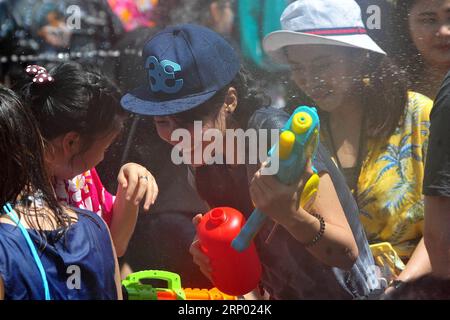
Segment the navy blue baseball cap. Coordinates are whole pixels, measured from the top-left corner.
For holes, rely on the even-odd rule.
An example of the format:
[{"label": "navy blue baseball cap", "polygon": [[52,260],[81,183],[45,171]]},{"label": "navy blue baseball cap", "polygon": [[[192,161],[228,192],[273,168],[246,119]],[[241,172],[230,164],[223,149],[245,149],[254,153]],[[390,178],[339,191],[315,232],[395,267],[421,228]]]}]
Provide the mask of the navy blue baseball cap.
[{"label": "navy blue baseball cap", "polygon": [[144,115],[161,116],[175,114],[195,108],[212,97],[235,78],[240,68],[240,61],[238,55],[229,43],[217,33],[205,27],[192,24],[185,24],[168,27],[154,35],[145,45],[142,53],[147,82],[123,96],[121,100],[122,107],[131,112]]}]

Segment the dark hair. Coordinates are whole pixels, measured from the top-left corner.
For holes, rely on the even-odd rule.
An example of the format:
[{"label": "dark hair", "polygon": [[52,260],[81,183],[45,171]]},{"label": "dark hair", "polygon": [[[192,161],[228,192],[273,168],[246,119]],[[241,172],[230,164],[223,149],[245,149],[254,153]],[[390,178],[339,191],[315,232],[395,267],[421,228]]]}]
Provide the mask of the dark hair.
[{"label": "dark hair", "polygon": [[412,85],[414,85],[421,82],[421,76],[425,68],[425,64],[421,54],[415,45],[412,39],[409,27],[409,16],[411,10],[417,2],[417,0],[396,0],[396,7],[393,14],[391,26],[392,29],[390,33],[394,36],[390,43],[392,55],[396,64],[407,72],[407,75]]},{"label": "dark hair", "polygon": [[66,62],[58,65],[48,72],[56,80],[51,83],[41,84],[30,81],[23,87],[21,91],[27,104],[37,120],[43,136],[47,141],[51,140],[63,134],[73,131],[79,133],[82,139],[84,151],[90,148],[95,138],[101,135],[106,135],[112,131],[121,129],[122,117],[125,113],[120,105],[120,91],[107,77],[91,66],[86,66],[73,62]]},{"label": "dark hair", "polygon": [[233,80],[227,85],[220,90],[211,98],[209,100],[193,109],[174,115],[180,125],[191,124],[196,120],[202,120],[209,117],[213,117],[217,116],[222,106],[229,88],[232,87],[236,89],[238,102],[236,110],[232,115],[232,120],[241,128],[246,128],[249,120],[253,113],[258,109],[270,105],[270,98],[267,96],[260,90],[259,85],[252,77],[249,71],[246,70],[245,67],[241,67],[241,69]]},{"label": "dark hair", "polygon": [[361,71],[364,78],[359,82],[366,114],[366,130],[368,137],[390,137],[403,120],[408,101],[408,84],[405,71],[401,69],[389,58],[385,56],[374,54],[369,54]]},{"label": "dark hair", "polygon": [[[70,225],[71,221],[70,217],[62,208],[56,198],[44,161],[44,145],[38,128],[33,117],[27,109],[23,106],[14,92],[0,85],[0,153],[2,154],[0,162],[0,175],[2,179],[0,186],[0,201],[2,205],[8,202],[14,205],[20,198],[21,206],[27,213],[34,209],[34,214],[25,214],[27,223],[42,234],[42,230],[37,213],[38,209],[35,202],[36,196],[44,201],[45,205],[53,212],[54,219],[47,219],[53,226],[56,222],[55,229],[59,229],[64,232]],[[41,210],[43,218],[48,218],[45,210]]]}]

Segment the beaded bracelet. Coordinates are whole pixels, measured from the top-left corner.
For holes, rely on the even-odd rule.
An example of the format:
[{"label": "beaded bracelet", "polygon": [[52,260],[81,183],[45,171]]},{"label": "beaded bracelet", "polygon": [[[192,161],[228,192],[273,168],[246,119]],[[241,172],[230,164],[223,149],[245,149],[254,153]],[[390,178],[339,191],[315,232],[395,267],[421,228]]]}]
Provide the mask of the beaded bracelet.
[{"label": "beaded bracelet", "polygon": [[314,246],[322,237],[325,231],[325,222],[322,216],[318,214],[313,213],[310,215],[312,215],[318,219],[320,223],[320,228],[317,234],[313,239],[312,241],[304,245],[306,248]]}]

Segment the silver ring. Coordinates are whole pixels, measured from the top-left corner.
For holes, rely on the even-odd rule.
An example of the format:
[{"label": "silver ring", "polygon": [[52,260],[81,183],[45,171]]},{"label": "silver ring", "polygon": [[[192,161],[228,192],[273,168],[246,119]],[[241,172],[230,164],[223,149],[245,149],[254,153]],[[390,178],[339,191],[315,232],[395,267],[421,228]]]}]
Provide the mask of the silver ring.
[{"label": "silver ring", "polygon": [[139,179],[144,179],[148,181],[148,179],[149,181],[148,176],[139,176]]}]

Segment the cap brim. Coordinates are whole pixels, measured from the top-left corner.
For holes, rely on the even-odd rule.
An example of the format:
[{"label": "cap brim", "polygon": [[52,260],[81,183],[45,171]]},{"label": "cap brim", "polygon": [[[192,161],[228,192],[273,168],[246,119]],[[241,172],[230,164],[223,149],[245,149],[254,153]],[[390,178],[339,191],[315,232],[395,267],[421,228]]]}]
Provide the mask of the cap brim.
[{"label": "cap brim", "polygon": [[361,49],[377,53],[378,54],[386,55],[386,52],[381,49],[368,35],[364,34],[351,35],[329,36],[322,36],[298,32],[284,30],[280,30],[271,33],[264,38],[263,43],[263,47],[266,53],[276,61],[282,63],[287,63],[285,54],[281,49],[288,46],[297,45],[328,45],[341,46]]},{"label": "cap brim", "polygon": [[121,99],[121,104],[124,109],[130,112],[142,115],[155,116],[162,116],[171,115],[186,111],[196,107],[205,102],[209,99],[214,96],[217,91],[212,91],[172,100],[154,100],[149,97],[145,97],[148,90],[147,86],[143,87],[140,87],[123,96]]}]

